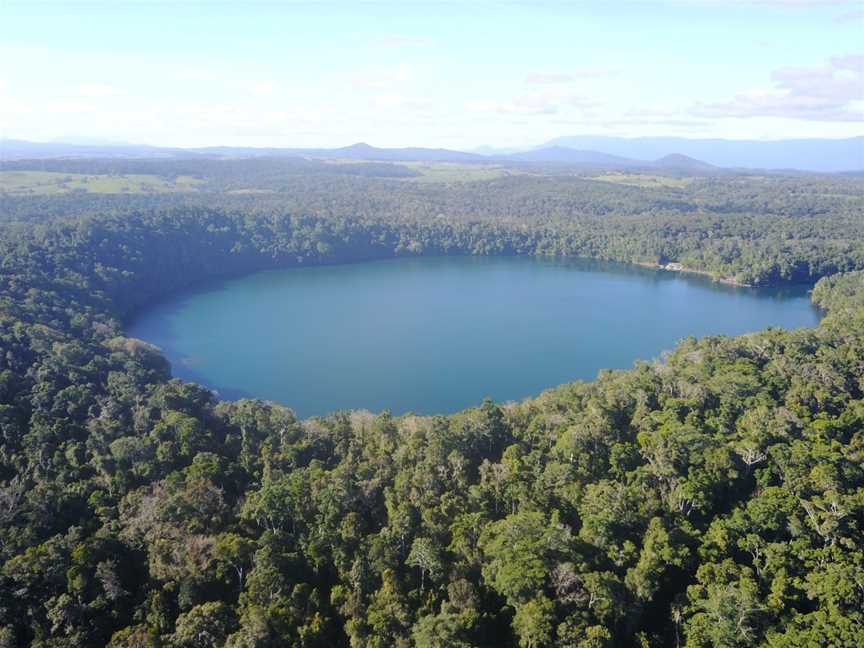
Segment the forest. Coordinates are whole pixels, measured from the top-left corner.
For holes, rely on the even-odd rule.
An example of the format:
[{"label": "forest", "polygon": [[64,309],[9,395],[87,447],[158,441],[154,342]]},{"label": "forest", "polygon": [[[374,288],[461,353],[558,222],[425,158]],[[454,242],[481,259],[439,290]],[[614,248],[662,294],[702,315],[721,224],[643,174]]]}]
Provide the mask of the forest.
[{"label": "forest", "polygon": [[[527,648],[864,646],[864,181],[859,177],[731,174],[688,177],[683,186],[646,187],[597,180],[586,173],[520,172],[472,182],[420,182],[416,175],[374,165],[356,174],[314,167],[287,174],[234,164],[219,174],[188,163],[164,172],[201,177],[207,190],[162,195],[0,195],[0,646],[211,647],[323,646],[444,648],[509,646]],[[172,379],[169,365],[157,348],[123,335],[123,322],[136,309],[199,280],[266,269],[421,254],[576,255],[650,264],[673,262],[742,284],[813,283],[812,300],[827,312],[818,328],[684,340],[662,360],[557,387],[518,404],[482,403],[456,415],[423,417],[354,411],[301,420],[287,407],[257,400],[222,401],[200,386]],[[81,173],[107,172],[102,161],[74,161]]]},{"label": "forest", "polygon": [[[333,235],[334,241],[317,241],[336,250],[347,228],[383,228],[400,242],[382,241],[375,254],[511,254],[572,255],[654,265],[678,262],[687,268],[742,285],[766,285],[788,282],[811,283],[828,274],[864,268],[864,178],[860,175],[820,175],[796,173],[735,173],[723,170],[706,174],[638,175],[614,174],[582,167],[523,165],[482,167],[442,165],[413,169],[401,164],[261,158],[255,159],[126,160],[122,159],[19,160],[0,163],[0,177],[15,172],[67,172],[108,179],[125,173],[142,174],[168,182],[187,177],[197,184],[172,193],[92,193],[76,189],[59,194],[1,193],[0,225],[87,221],[87,216],[126,218],[132,212],[150,220],[156,214],[182,222],[192,214],[218,212],[232,222],[225,227],[259,231],[236,232],[237,236],[263,236],[287,217],[320,223],[317,238]],[[336,263],[341,252],[327,252],[319,260]],[[245,216],[264,215],[263,222],[247,223]]]}]

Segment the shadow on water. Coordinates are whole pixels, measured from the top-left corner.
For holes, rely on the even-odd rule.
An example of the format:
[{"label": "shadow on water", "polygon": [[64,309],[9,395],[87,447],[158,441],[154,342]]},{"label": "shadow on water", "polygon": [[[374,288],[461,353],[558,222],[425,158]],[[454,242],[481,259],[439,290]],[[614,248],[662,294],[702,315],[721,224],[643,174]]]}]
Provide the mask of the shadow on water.
[{"label": "shadow on water", "polygon": [[[224,400],[233,401],[245,399],[257,398],[257,396],[248,391],[242,389],[230,387],[214,385],[205,377],[193,369],[181,358],[179,362],[172,363],[169,358],[172,377],[203,386],[214,392],[219,399]],[[162,349],[163,355],[167,358],[180,355],[166,349]]]},{"label": "shadow on water", "polygon": [[226,292],[233,281],[237,281],[241,277],[219,277],[196,282],[180,290],[140,306],[125,319],[123,326],[125,335],[147,341],[158,340],[157,346],[169,363],[172,377],[203,386],[214,392],[218,399],[232,401],[257,397],[250,392],[239,388],[213,384],[201,373],[194,368],[197,360],[194,356],[188,356],[181,347],[180,340],[171,324],[189,308],[193,300],[204,294]]}]

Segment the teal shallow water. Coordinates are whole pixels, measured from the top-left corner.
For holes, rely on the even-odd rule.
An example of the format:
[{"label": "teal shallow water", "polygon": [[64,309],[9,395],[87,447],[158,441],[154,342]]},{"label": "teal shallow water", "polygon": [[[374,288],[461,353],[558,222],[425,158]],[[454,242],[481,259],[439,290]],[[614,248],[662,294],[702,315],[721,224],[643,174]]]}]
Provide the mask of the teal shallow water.
[{"label": "teal shallow water", "polygon": [[692,335],[739,334],[772,326],[793,328],[818,324],[819,312],[810,304],[806,287],[755,290],[719,285],[700,277],[581,259],[541,259],[518,257],[437,257],[395,259],[357,264],[286,269],[204,284],[148,308],[130,322],[126,333],[159,346],[171,362],[174,375],[212,387],[226,398],[253,396],[286,404],[304,417],[341,409],[389,409],[394,412],[449,413],[478,403],[487,395],[500,402],[538,394],[543,389],[577,379],[593,379],[601,368],[627,368],[637,359],[649,360],[674,347],[677,340]]}]

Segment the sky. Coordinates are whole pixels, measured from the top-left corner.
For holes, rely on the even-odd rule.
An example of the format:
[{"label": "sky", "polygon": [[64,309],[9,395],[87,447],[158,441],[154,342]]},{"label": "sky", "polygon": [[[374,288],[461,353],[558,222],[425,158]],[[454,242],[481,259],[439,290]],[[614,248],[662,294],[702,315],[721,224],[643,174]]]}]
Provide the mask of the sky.
[{"label": "sky", "polygon": [[363,141],[378,146],[422,146],[456,148],[531,146],[564,135],[723,137],[736,140],[864,136],[864,0],[470,1],[321,1],[317,2],[167,1],[55,2],[0,0],[0,137],[48,141],[63,137],[190,147],[207,145],[329,147]]}]

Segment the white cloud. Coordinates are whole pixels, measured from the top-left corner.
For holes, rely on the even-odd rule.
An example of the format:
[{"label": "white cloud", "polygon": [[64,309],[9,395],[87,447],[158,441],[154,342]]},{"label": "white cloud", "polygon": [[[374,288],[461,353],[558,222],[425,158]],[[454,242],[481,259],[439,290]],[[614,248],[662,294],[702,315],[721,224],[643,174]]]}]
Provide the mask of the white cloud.
[{"label": "white cloud", "polygon": [[611,76],[615,74],[615,71],[608,68],[594,67],[583,67],[571,70],[569,73],[551,73],[533,72],[528,74],[525,79],[525,83],[530,84],[560,84],[571,83],[583,78],[595,78]]},{"label": "white cloud", "polygon": [[185,81],[201,82],[218,81],[220,76],[214,68],[202,65],[193,65],[178,63],[178,64],[169,66],[159,65],[151,65],[149,66],[153,71],[170,76],[178,80]]},{"label": "white cloud", "polygon": [[104,97],[113,96],[119,94],[116,88],[112,85],[96,83],[80,84],[78,90],[79,94],[86,97]]},{"label": "white cloud", "polygon": [[350,80],[350,84],[353,88],[372,90],[390,90],[398,86],[409,82],[415,79],[416,75],[415,69],[411,64],[403,63],[368,74],[355,76]]},{"label": "white cloud", "polygon": [[414,69],[410,64],[403,63],[397,66],[395,74],[395,81],[402,83],[413,80],[415,74]]},{"label": "white cloud", "polygon": [[812,68],[796,67],[786,67],[775,70],[772,76],[773,86],[757,88],[738,94],[730,101],[714,103],[697,103],[691,111],[696,116],[718,118],[781,117],[805,120],[849,122],[864,121],[861,105],[864,100],[864,55],[848,55],[830,59],[827,65]]},{"label": "white cloud", "polygon": [[386,94],[373,97],[373,104],[376,108],[383,109],[416,110],[423,110],[429,108],[431,104],[430,100],[407,97],[399,94]]},{"label": "white cloud", "polygon": [[90,102],[75,100],[60,100],[62,101],[51,102],[51,104],[42,108],[43,112],[53,115],[95,113],[99,111],[98,106]]},{"label": "white cloud", "polygon": [[550,105],[534,105],[513,101],[481,100],[470,100],[465,103],[465,109],[472,112],[485,113],[516,114],[527,115],[534,115],[551,114],[557,112],[557,107]]},{"label": "white cloud", "polygon": [[431,38],[419,36],[395,35],[390,35],[374,40],[373,44],[378,46],[391,47],[426,46],[430,45],[434,42]]},{"label": "white cloud", "polygon": [[680,115],[680,110],[672,106],[666,105],[647,105],[629,110],[626,114],[628,116],[635,117],[658,118],[666,118]]},{"label": "white cloud", "polygon": [[253,94],[260,95],[268,95],[273,94],[274,90],[276,89],[276,85],[272,82],[258,82],[251,85],[250,90]]},{"label": "white cloud", "polygon": [[554,114],[565,108],[575,108],[583,111],[600,104],[584,96],[565,89],[551,88],[543,91],[523,94],[506,101],[490,100],[472,100],[465,103],[465,109],[474,112],[493,112],[503,114],[534,115]]}]

